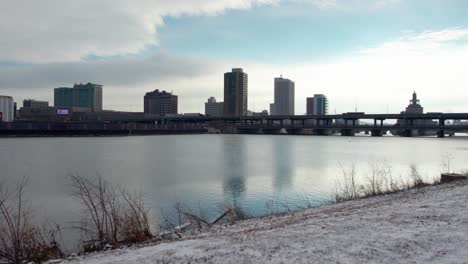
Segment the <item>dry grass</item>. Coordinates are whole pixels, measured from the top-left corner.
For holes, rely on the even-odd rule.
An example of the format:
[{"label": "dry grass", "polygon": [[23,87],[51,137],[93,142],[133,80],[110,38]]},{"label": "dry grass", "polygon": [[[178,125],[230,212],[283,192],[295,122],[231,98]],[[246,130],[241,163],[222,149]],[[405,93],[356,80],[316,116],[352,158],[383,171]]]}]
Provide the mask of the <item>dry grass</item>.
[{"label": "dry grass", "polygon": [[414,188],[420,188],[429,185],[438,183],[437,180],[430,181],[424,180],[424,179],[415,166],[411,166],[408,180],[399,179],[398,181],[392,174],[392,168],[387,162],[382,162],[380,163],[371,163],[369,167],[370,171],[365,178],[365,182],[362,184],[357,184],[357,173],[354,165],[352,165],[350,170],[346,170],[342,167],[343,178],[341,182],[337,182],[335,194],[335,202],[342,202],[362,198],[393,193]]},{"label": "dry grass", "polygon": [[39,227],[32,223],[32,212],[29,206],[29,202],[25,197],[25,190],[28,184],[28,178],[23,178],[11,192],[4,183],[0,185],[0,261],[5,261],[8,263],[18,264],[28,262],[35,262],[40,263],[52,258],[62,257],[62,253],[57,242],[55,241],[55,237],[60,230],[58,226],[53,228]]},{"label": "dry grass", "polygon": [[84,246],[84,251],[90,251],[101,250],[107,245],[116,246],[114,245],[144,242],[152,237],[149,213],[148,209],[145,207],[142,193],[131,193],[123,188],[118,189],[105,179],[100,176],[92,180],[76,175],[70,176],[72,195],[80,201],[83,206],[86,217],[76,224],[75,228],[81,231],[89,239]]}]

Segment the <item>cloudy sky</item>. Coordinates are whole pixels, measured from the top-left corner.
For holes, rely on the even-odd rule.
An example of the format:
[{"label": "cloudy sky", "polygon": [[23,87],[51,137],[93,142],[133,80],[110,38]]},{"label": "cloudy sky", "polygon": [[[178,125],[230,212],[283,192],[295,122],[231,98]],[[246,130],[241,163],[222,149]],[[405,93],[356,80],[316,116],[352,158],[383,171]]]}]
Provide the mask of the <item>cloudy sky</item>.
[{"label": "cloudy sky", "polygon": [[88,81],[104,85],[104,105],[105,109],[142,111],[144,92],[156,89],[172,91],[179,96],[179,112],[203,112],[206,99],[211,96],[223,99],[223,73],[234,67],[242,67],[249,75],[249,109],[256,111],[267,109],[273,98],[273,78],[281,75],[296,81],[296,114],[305,113],[305,98],[316,93],[324,93],[330,98],[330,112],[364,111],[369,112],[400,112],[407,105],[413,90],[417,91],[426,111],[468,112],[468,1],[464,0],[78,0],[4,0],[0,9],[0,94],[10,95],[20,102],[25,98],[53,101],[53,88]]}]

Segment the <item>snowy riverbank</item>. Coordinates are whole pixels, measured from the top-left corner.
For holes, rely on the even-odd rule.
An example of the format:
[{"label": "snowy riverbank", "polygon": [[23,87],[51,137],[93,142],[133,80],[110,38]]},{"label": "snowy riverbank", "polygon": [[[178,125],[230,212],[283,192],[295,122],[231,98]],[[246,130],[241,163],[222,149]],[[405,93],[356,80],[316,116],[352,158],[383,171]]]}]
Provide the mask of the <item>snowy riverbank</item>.
[{"label": "snowy riverbank", "polygon": [[216,226],[207,231],[196,236],[179,241],[132,249],[124,249],[100,253],[62,263],[116,264],[133,263],[247,263],[468,263],[468,181],[455,183],[428,187],[390,195],[376,197],[279,215],[243,221],[233,225]]}]

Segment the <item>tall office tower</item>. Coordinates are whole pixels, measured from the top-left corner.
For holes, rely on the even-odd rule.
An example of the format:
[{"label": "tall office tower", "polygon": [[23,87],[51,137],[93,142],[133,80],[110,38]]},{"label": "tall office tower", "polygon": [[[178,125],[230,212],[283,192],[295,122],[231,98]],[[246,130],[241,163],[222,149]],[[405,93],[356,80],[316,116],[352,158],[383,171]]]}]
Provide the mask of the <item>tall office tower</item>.
[{"label": "tall office tower", "polygon": [[322,94],[316,94],[311,98],[307,98],[307,115],[324,115],[328,114],[328,100],[326,96]]},{"label": "tall office tower", "polygon": [[32,99],[27,99],[23,100],[23,107],[26,108],[48,108],[49,106],[49,102],[45,101],[40,101]]},{"label": "tall office tower", "polygon": [[206,103],[205,101],[205,115],[207,116],[211,116],[218,117],[223,115],[224,107],[224,103],[222,102],[216,102],[216,100],[214,97],[210,97]]},{"label": "tall office tower", "polygon": [[275,115],[294,115],[295,103],[294,99],[295,95],[295,86],[294,82],[288,79],[284,79],[282,76],[279,78],[274,78],[274,101]]},{"label": "tall office tower", "polygon": [[0,94],[0,122],[10,122],[14,120],[14,105],[13,98],[10,96],[1,96]]},{"label": "tall office tower", "polygon": [[102,111],[103,90],[103,86],[96,84],[89,83],[85,84],[75,84],[73,88],[64,87],[56,88],[54,90],[54,107],[65,107],[69,108],[73,107],[84,108],[90,108],[93,112]]},{"label": "tall office tower", "polygon": [[160,92],[157,88],[155,91],[146,93],[144,97],[144,114],[156,114],[160,116],[165,116],[169,114],[177,114],[178,110],[178,97],[172,94],[165,91]]},{"label": "tall office tower", "polygon": [[248,75],[240,68],[233,68],[232,72],[228,72],[224,74],[224,116],[247,116],[248,94]]}]

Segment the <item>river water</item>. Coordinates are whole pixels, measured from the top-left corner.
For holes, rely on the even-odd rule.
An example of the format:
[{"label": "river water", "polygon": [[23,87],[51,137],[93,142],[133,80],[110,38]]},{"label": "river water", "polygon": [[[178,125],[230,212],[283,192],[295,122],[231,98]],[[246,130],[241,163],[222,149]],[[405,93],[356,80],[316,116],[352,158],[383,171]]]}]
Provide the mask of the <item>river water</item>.
[{"label": "river water", "polygon": [[74,174],[92,178],[101,175],[115,184],[131,190],[142,190],[145,195],[145,200],[156,220],[167,218],[172,221],[175,216],[174,205],[179,203],[209,217],[218,214],[225,205],[239,204],[251,215],[258,215],[298,208],[310,204],[318,204],[332,200],[338,181],[342,180],[342,169],[349,170],[354,166],[359,179],[364,180],[370,172],[370,164],[385,164],[395,177],[407,178],[414,167],[426,180],[436,177],[450,165],[451,170],[462,171],[468,169],[468,139],[463,137],[446,138],[354,137],[329,136],[325,137],[311,136],[229,135],[177,135],[173,136],[43,138],[0,138],[0,179],[10,184],[26,175],[30,180],[27,192],[36,218],[40,221],[56,222],[61,225],[65,242],[69,245],[77,238],[77,234],[70,228],[73,223],[81,218],[82,209],[77,201],[70,196],[69,175]]}]

